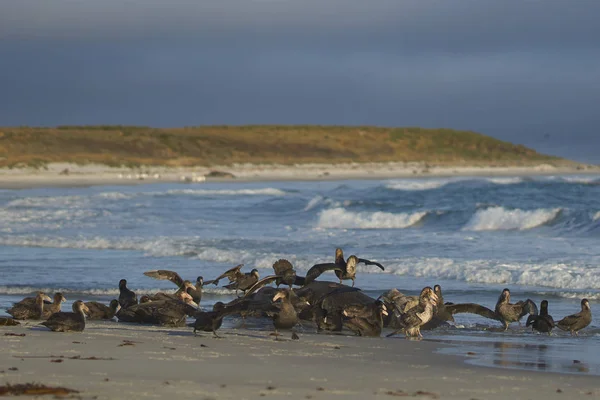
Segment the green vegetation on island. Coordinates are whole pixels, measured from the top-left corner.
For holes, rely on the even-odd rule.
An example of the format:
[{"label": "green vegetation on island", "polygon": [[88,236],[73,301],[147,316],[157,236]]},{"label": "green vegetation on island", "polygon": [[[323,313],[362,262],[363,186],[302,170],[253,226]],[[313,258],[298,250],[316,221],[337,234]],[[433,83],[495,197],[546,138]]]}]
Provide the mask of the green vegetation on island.
[{"label": "green vegetation on island", "polygon": [[0,128],[0,167],[40,167],[53,162],[66,162],[80,164],[94,163],[115,166],[206,166],[248,163],[255,164],[281,164],[369,162],[425,162],[434,165],[457,165],[524,166],[544,163],[559,165],[570,162],[560,158],[541,154],[532,149],[473,132],[447,129],[425,129],[416,127],[394,128],[362,126],[264,125],[243,126],[206,126],[165,129],[139,126],[60,126],[55,128],[17,127]]}]

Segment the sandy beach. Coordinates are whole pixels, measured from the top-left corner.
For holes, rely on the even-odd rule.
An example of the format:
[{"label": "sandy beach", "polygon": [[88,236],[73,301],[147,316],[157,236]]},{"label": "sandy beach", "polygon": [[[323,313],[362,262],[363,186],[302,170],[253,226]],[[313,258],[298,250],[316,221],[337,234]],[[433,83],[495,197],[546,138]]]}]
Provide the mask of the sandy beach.
[{"label": "sandy beach", "polygon": [[[169,182],[200,183],[206,181],[248,182],[253,181],[302,180],[379,179],[468,176],[520,176],[537,175],[596,174],[600,173],[600,166],[581,164],[559,167],[546,164],[531,166],[486,166],[433,166],[422,163],[398,163],[311,164],[293,165],[257,165],[245,164],[241,165],[187,168],[145,167],[137,169],[121,168],[113,168],[101,165],[80,165],[57,163],[48,165],[47,169],[24,168],[20,169],[0,169],[0,189],[19,189],[37,187],[71,187],[78,186],[134,184]],[[214,176],[208,175],[213,171],[218,171]],[[222,177],[223,173],[233,175]]]},{"label": "sandy beach", "polygon": [[[67,387],[79,391],[78,398],[160,398],[165,397],[212,399],[288,398],[292,399],[377,398],[403,397],[429,399],[507,399],[596,398],[600,396],[600,383],[595,376],[535,372],[470,366],[464,363],[465,357],[437,354],[441,344],[426,340],[412,341],[401,338],[370,338],[302,333],[299,341],[284,339],[276,341],[265,331],[238,329],[223,329],[219,331],[223,338],[213,338],[210,334],[194,337],[191,328],[163,328],[111,322],[90,322],[83,333],[52,333],[30,321],[21,327],[1,327],[0,366],[0,382],[13,384],[33,382]],[[26,336],[6,336],[10,333]]]}]

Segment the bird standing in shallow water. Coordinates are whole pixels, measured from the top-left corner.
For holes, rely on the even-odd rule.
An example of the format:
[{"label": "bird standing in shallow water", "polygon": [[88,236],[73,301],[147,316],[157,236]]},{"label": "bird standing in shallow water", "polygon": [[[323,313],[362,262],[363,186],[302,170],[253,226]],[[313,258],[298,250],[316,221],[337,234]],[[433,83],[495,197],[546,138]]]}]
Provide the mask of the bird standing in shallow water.
[{"label": "bird standing in shallow water", "polygon": [[539,315],[529,315],[529,316],[526,322],[526,327],[531,326],[533,330],[544,333],[550,334],[555,325],[552,316],[549,315],[548,310],[548,300],[543,300],[540,305],[540,311]]},{"label": "bird standing in shallow water", "polygon": [[561,330],[568,331],[573,335],[578,336],[578,331],[586,327],[591,323],[592,319],[591,308],[588,299],[582,299],[581,304],[581,310],[580,312],[566,317],[557,322],[556,326],[557,325]]},{"label": "bird standing in shallow water", "polygon": [[529,299],[512,304],[510,302],[510,289],[505,288],[500,295],[495,308],[495,312],[504,326],[504,331],[508,330],[508,327],[511,322],[517,322],[524,316],[528,314],[533,315],[538,315],[538,311],[537,307],[533,301]]},{"label": "bird standing in shallow water", "polygon": [[431,320],[434,314],[434,307],[436,306],[438,299],[434,291],[431,287],[425,287],[421,292],[419,296],[419,304],[415,307],[410,308],[405,312],[401,314],[397,320],[398,324],[401,328],[387,335],[387,338],[403,330],[404,330],[406,337],[417,337],[422,338],[422,335],[420,331],[421,326],[422,326]]}]

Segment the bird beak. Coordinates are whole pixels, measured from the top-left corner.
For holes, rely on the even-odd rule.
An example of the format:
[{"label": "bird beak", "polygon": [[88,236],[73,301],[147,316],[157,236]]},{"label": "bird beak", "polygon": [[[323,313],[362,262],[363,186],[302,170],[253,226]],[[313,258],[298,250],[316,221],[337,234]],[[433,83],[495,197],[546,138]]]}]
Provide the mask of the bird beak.
[{"label": "bird beak", "polygon": [[61,296],[61,302],[65,302],[68,300],[63,296]]},{"label": "bird beak", "polygon": [[282,299],[285,298],[285,293],[283,292],[279,292],[273,297],[272,301],[274,302],[278,300],[278,299]]},{"label": "bird beak", "polygon": [[47,295],[43,295],[43,300],[48,302],[52,302],[53,300]]},{"label": "bird beak", "polygon": [[432,293],[431,296],[430,300],[433,305],[436,305],[438,300],[438,296],[434,293]]},{"label": "bird beak", "polygon": [[90,313],[90,312],[89,308],[84,304],[83,303],[82,310],[88,317]]},{"label": "bird beak", "polygon": [[389,315],[387,309],[387,308],[384,304],[382,308],[382,313],[383,315],[387,316]]}]

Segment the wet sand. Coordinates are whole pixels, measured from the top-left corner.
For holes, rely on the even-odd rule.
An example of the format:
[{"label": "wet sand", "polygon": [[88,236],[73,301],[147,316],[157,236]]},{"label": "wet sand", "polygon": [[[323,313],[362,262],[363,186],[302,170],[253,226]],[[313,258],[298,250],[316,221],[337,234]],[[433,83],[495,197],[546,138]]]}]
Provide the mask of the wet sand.
[{"label": "wet sand", "polygon": [[[568,174],[600,174],[600,166],[580,165],[557,167],[546,164],[525,167],[519,166],[510,167],[480,166],[431,166],[421,163],[400,163],[310,164],[286,166],[282,165],[245,165],[186,168],[145,167],[140,169],[114,168],[98,165],[50,164],[47,169],[0,169],[0,189],[17,189],[41,187],[67,187],[101,185],[127,185],[148,183],[177,182],[194,184],[204,182],[241,182],[287,180],[324,180],[409,178],[467,176],[512,176]],[[212,171],[231,173],[235,178],[219,176],[204,178]]]},{"label": "wet sand", "polygon": [[[441,354],[437,351],[446,345],[432,341],[413,341],[402,338],[367,338],[307,333],[300,333],[300,341],[291,341],[286,333],[281,341],[275,341],[269,332],[241,329],[223,329],[218,332],[223,338],[213,338],[211,334],[194,337],[191,328],[162,328],[112,322],[90,322],[83,333],[54,333],[37,326],[35,321],[29,321],[22,327],[0,327],[0,382],[13,384],[31,382],[62,386],[78,390],[80,398],[143,398],[246,399],[262,398],[317,399],[351,398],[355,399],[403,397],[427,399],[535,399],[600,398],[600,381],[597,376],[550,373],[483,367],[464,363],[470,355],[456,356]],[[4,336],[8,332],[26,336]]]}]

